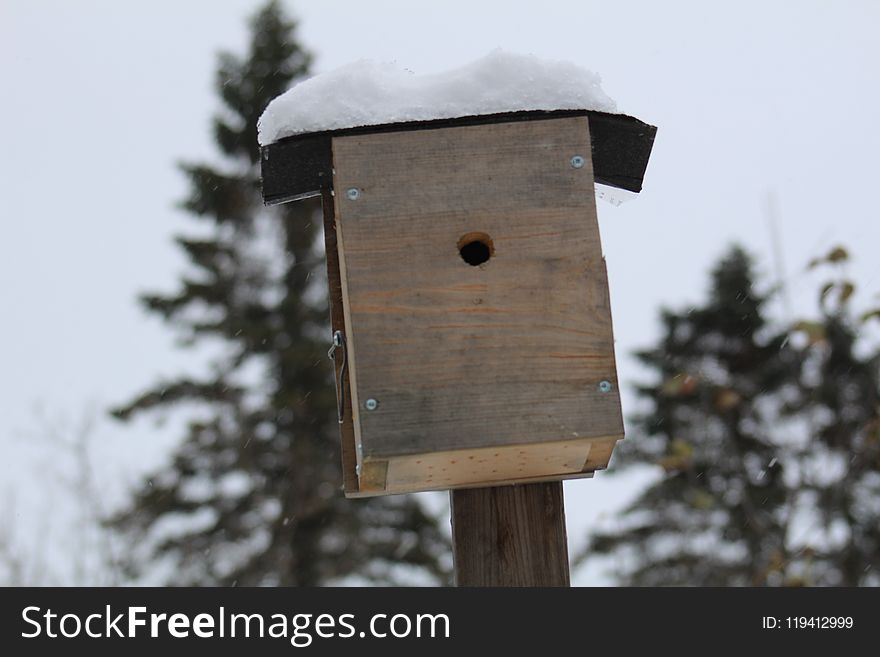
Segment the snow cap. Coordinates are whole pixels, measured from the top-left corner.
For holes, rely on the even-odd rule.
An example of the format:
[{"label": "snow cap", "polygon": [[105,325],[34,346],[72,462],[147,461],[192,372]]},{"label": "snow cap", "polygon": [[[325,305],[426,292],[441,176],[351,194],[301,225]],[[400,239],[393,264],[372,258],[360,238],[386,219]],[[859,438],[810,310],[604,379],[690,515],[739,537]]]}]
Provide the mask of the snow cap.
[{"label": "snow cap", "polygon": [[418,75],[395,64],[361,60],[301,82],[270,102],[258,122],[258,139],[261,147],[292,135],[364,126],[532,110],[591,110],[616,113],[616,104],[602,89],[600,76],[570,62],[543,60],[533,55],[514,54],[497,49],[469,65],[443,73]]}]

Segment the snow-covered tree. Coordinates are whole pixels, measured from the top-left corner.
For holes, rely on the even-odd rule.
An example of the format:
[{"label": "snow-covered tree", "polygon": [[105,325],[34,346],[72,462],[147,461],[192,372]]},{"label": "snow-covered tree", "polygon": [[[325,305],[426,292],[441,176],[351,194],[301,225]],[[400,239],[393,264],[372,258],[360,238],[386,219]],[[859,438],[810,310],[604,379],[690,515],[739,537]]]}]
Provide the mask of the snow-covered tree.
[{"label": "snow-covered tree", "polygon": [[447,540],[436,521],[413,496],[354,501],[344,499],[340,489],[341,474],[332,369],[326,355],[329,339],[319,206],[311,200],[268,209],[261,204],[256,124],[267,102],[307,75],[311,58],[295,39],[295,23],[285,17],[277,2],[271,2],[252,18],[250,49],[245,58],[222,54],[215,84],[223,106],[213,125],[221,157],[217,164],[184,164],[192,189],[182,205],[201,225],[201,231],[176,237],[190,264],[177,292],[143,296],[145,306],[179,331],[186,345],[225,345],[207,377],[188,376],[161,381],[113,413],[123,420],[144,412],[177,407],[192,408],[187,433],[168,465],[145,480],[129,505],[112,523],[136,544],[135,570],[140,572],[161,564],[175,584],[316,585],[351,577],[380,581],[444,581],[448,578]]},{"label": "snow-covered tree", "polygon": [[[819,318],[774,330],[767,314],[768,295],[758,294],[748,255],[736,247],[714,268],[709,299],[702,307],[662,312],[663,334],[657,346],[637,356],[654,374],[654,383],[637,387],[645,412],[632,417],[629,436],[617,452],[610,471],[648,464],[662,470],[662,478],[645,490],[609,527],[595,534],[581,560],[597,555],[614,555],[620,583],[639,585],[686,585],[877,584],[880,554],[880,400],[878,396],[878,353],[859,345],[858,321],[846,306],[855,286],[844,279],[823,286],[822,299],[837,299],[833,309],[826,303]],[[845,259],[846,251],[835,248],[823,262],[838,263]]]}]

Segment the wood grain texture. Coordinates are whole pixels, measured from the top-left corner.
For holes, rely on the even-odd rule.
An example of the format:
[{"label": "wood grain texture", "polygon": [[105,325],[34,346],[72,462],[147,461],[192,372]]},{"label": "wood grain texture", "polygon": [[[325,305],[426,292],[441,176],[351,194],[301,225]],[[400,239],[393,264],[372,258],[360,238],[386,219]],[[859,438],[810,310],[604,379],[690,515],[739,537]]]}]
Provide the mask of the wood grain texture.
[{"label": "wood grain texture", "polygon": [[591,451],[592,441],[587,439],[579,441],[565,441],[461,450],[399,457],[390,461],[386,485],[389,491],[408,490],[421,486],[444,489],[473,484],[492,485],[496,482],[530,479],[551,473],[562,474],[583,473]]},{"label": "wood grain texture", "polygon": [[[346,498],[357,499],[379,496],[431,491],[446,491],[536,483],[553,482],[561,482],[576,479],[589,479],[594,477],[595,470],[555,475],[544,474],[533,477],[526,477],[518,476],[500,480],[473,482],[451,485],[446,484],[438,485],[428,485],[425,481],[420,481],[417,487],[410,486],[404,487],[397,485],[386,483],[384,488],[377,487],[372,483],[373,479],[361,477],[361,486],[357,492],[346,492]],[[386,464],[390,468],[393,461],[376,463]],[[365,481],[371,482],[365,485]]]},{"label": "wood grain texture", "polygon": [[[328,343],[332,342],[332,334],[339,330],[345,334],[345,327],[341,279],[337,247],[337,236],[333,198],[328,188],[322,191],[322,205],[331,326],[331,338]],[[349,387],[349,379],[346,375],[342,381],[343,390],[337,389],[337,395],[344,394],[343,421],[340,425],[341,454],[343,478],[343,487],[346,494],[357,492],[359,488],[358,480],[352,407],[352,397]],[[334,362],[334,377],[337,382],[343,361],[339,357]]]},{"label": "wood grain texture", "polygon": [[[333,138],[335,204],[353,394],[356,437],[362,446],[362,460],[387,460],[404,455],[568,440],[620,438],[623,433],[613,348],[610,304],[596,216],[587,117],[546,120]],[[458,239],[470,232],[484,232],[492,238],[495,253],[487,263],[473,268],[458,255]],[[586,166],[575,170],[569,160],[575,154],[586,155]],[[358,400],[379,399],[376,411],[364,410]],[[602,394],[597,387],[602,379],[612,382],[612,392]],[[360,197],[352,202],[345,192],[356,187]]]},{"label": "wood grain texture", "polygon": [[570,584],[562,483],[551,482],[450,491],[452,519],[453,554],[457,586],[564,587]]},{"label": "wood grain texture", "polygon": [[607,468],[617,441],[617,439],[602,441],[594,441],[591,451],[585,464],[585,470],[590,471],[595,471]]},{"label": "wood grain texture", "polygon": [[389,461],[370,461],[360,465],[360,471],[359,482],[361,491],[367,493],[373,492],[383,494],[388,494],[387,477],[389,465]]}]

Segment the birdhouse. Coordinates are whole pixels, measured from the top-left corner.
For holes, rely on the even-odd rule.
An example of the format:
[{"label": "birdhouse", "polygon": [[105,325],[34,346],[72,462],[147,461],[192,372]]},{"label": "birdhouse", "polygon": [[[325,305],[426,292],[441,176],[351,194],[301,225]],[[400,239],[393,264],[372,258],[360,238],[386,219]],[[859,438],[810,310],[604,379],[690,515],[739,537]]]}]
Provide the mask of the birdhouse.
[{"label": "birdhouse", "polygon": [[518,112],[343,129],[288,137],[262,148],[263,195],[269,205],[322,194],[345,488],[348,497],[588,477],[606,467],[616,442],[624,437],[606,269],[597,220],[595,183],[639,192],[656,129],[631,117],[597,111],[522,111]]}]

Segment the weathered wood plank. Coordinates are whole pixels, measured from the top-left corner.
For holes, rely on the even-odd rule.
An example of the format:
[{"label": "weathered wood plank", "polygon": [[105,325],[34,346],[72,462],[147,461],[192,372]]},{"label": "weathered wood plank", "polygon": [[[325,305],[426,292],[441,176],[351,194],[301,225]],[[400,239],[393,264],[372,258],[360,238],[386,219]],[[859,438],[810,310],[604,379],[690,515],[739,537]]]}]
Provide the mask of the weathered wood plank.
[{"label": "weathered wood plank", "polygon": [[[338,330],[345,333],[345,327],[341,278],[340,274],[334,204],[332,195],[328,187],[322,191],[322,205],[331,326],[331,334]],[[352,397],[349,387],[349,377],[344,375],[341,382],[342,390],[337,389],[337,395],[344,395],[343,414],[343,421],[340,426],[341,454],[344,490],[346,494],[358,492],[358,482],[352,407]],[[340,356],[334,360],[334,373],[336,382],[340,381],[340,371],[343,367],[342,352],[337,352]]]},{"label": "weathered wood plank", "polygon": [[605,469],[607,468],[617,441],[616,439],[602,441],[595,441],[591,447],[591,451],[585,464],[585,470],[590,471]]},{"label": "weathered wood plank", "polygon": [[580,110],[560,110],[551,112],[541,111],[516,112],[429,121],[389,124],[307,134],[290,137],[262,148],[262,186],[264,202],[269,205],[290,201],[319,193],[332,177],[331,139],[336,136],[432,129],[517,121],[530,121],[579,116],[588,117],[592,141],[592,155],[595,181],[635,192],[640,191],[657,128],[630,116]]},{"label": "weathered wood plank", "polygon": [[[358,372],[355,348],[354,331],[352,323],[349,288],[349,278],[346,267],[345,248],[345,237],[339,214],[340,210],[338,194],[334,199],[334,211],[337,245],[337,253],[340,278],[344,326],[346,342],[347,371],[349,383],[347,390],[349,394],[355,448],[356,470],[359,475],[359,488],[363,488],[364,478],[368,473],[361,473],[363,462],[360,414],[361,409],[358,394]],[[377,490],[374,479],[370,477],[371,487]]]},{"label": "weathered wood plank", "polygon": [[[408,454],[593,438],[620,438],[623,432],[615,369],[606,273],[600,247],[590,160],[580,170],[571,167],[570,156],[591,152],[586,116],[535,122],[519,122],[400,133],[357,135],[334,139],[335,202],[354,400],[378,399],[377,410],[354,409],[356,435],[365,460],[385,460]],[[461,236],[476,231],[489,235],[495,254],[484,264],[473,268],[457,252]],[[359,198],[351,201],[344,191],[357,187]],[[611,392],[600,392],[599,382],[610,381]]]},{"label": "weathered wood plank", "polygon": [[564,587],[570,584],[562,482],[552,482],[500,487],[454,490],[450,494],[455,574],[457,586]]},{"label": "weathered wood plank", "polygon": [[563,441],[522,445],[513,445],[404,456],[391,460],[388,464],[386,486],[388,492],[412,490],[421,487],[449,489],[464,485],[480,484],[484,486],[494,485],[498,482],[532,479],[552,473],[559,474],[578,474],[583,472],[588,461],[593,442],[590,438],[574,441]]}]

